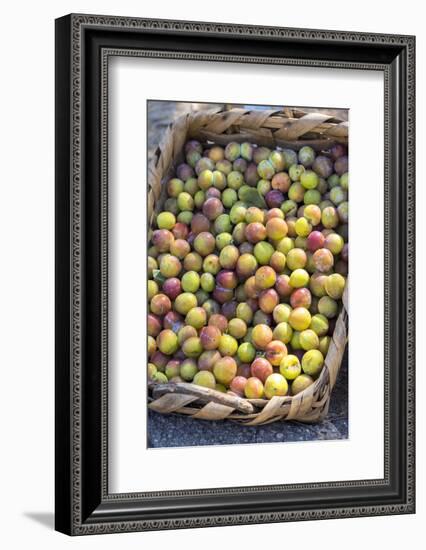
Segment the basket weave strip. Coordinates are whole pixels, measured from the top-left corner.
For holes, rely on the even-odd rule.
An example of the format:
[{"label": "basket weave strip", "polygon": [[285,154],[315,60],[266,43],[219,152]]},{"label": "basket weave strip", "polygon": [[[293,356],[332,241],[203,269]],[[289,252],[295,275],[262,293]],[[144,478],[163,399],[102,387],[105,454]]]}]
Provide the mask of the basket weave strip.
[{"label": "basket weave strip", "polygon": [[[167,129],[149,165],[148,172],[148,240],[152,230],[154,214],[161,209],[166,197],[165,185],[178,164],[184,160],[182,152],[186,141],[192,139],[224,145],[232,141],[248,141],[261,145],[289,147],[296,149],[308,144],[319,150],[324,150],[337,142],[347,143],[348,123],[320,113],[307,113],[286,108],[282,111],[270,110],[266,111],[239,109],[227,111],[217,108],[187,114],[181,117]],[[348,285],[346,285],[342,305],[321,374],[315,382],[302,392],[294,396],[274,397],[270,400],[262,399],[247,399],[186,383],[159,384],[150,382],[148,386],[149,408],[161,413],[177,413],[208,420],[218,420],[227,419],[247,425],[260,425],[282,420],[297,420],[303,422],[316,422],[325,417],[328,411],[330,398],[342,361],[348,337]]]}]

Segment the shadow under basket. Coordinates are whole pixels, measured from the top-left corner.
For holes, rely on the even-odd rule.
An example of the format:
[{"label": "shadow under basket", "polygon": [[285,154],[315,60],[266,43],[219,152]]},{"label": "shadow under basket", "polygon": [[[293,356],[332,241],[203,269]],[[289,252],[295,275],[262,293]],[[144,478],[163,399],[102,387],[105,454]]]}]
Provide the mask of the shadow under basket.
[{"label": "shadow under basket", "polygon": [[[229,110],[213,109],[208,111],[189,113],[181,117],[168,127],[148,167],[148,242],[151,237],[154,219],[166,200],[166,185],[179,163],[184,162],[183,150],[186,142],[191,139],[199,140],[204,146],[225,145],[231,141],[248,142],[261,146],[288,148],[298,150],[306,144],[318,151],[326,151],[336,143],[348,144],[348,123],[322,113],[305,113],[299,110],[256,110],[234,109]],[[248,399],[187,383],[148,383],[148,405],[151,410],[165,414],[175,413],[205,420],[221,420],[226,419],[248,425],[260,425],[282,420],[294,420],[310,423],[321,421],[327,415],[332,393],[342,362],[348,337],[348,283],[342,298],[342,304],[321,373],[312,385],[294,396],[275,396],[270,399]]]}]

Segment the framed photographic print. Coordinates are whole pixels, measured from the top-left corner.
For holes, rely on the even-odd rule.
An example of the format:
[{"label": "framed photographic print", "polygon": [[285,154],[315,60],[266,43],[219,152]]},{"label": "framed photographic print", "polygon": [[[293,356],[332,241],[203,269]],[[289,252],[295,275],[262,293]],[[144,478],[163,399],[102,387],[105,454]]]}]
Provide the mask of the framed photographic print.
[{"label": "framed photographic print", "polygon": [[56,20],[56,530],[72,535],[412,513],[415,509],[414,390],[414,142],[415,138],[414,37],[73,14]]}]

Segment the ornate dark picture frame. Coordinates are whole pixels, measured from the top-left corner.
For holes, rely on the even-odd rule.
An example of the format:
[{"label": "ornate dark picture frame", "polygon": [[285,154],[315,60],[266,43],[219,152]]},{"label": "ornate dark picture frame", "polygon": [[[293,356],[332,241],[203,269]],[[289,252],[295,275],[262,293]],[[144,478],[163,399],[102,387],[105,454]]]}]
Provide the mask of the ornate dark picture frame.
[{"label": "ornate dark picture frame", "polygon": [[[56,529],[67,534],[75,535],[363,516],[415,513],[414,397],[414,323],[414,230],[415,191],[414,187],[415,121],[415,37],[332,31],[295,29],[84,15],[68,15],[56,21],[56,457]],[[385,84],[385,192],[384,197],[385,219],[385,385],[384,479],[377,480],[192,490],[148,493],[110,494],[108,490],[107,447],[108,365],[107,346],[107,187],[108,58],[116,55],[215,61],[293,65],[382,71]]]}]

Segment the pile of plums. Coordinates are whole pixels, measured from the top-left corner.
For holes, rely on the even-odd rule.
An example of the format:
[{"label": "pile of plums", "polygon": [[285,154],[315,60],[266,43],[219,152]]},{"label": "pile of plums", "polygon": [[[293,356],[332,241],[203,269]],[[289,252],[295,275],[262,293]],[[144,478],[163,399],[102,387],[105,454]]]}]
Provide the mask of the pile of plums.
[{"label": "pile of plums", "polygon": [[148,378],[154,382],[165,383],[186,382],[252,399],[298,394],[312,384],[321,372],[341,305],[348,269],[348,159],[346,146],[337,144],[317,155],[310,146],[304,146],[298,151],[232,142],[223,147],[191,140],[185,146],[185,162],[178,165],[167,185],[167,197],[156,215],[148,250]]}]

